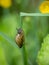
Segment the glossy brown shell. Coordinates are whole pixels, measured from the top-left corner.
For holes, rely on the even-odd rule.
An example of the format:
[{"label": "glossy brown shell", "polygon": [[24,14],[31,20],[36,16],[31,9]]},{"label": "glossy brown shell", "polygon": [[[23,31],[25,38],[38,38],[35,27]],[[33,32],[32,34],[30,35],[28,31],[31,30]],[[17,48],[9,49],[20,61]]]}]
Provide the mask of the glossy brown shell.
[{"label": "glossy brown shell", "polygon": [[16,35],[16,44],[21,48],[23,46],[24,38],[24,34],[22,30],[21,33]]}]

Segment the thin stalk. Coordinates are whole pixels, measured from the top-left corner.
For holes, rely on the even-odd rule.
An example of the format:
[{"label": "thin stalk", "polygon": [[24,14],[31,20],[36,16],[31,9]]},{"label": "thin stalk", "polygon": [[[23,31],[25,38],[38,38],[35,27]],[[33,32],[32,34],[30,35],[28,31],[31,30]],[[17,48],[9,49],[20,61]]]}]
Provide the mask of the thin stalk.
[{"label": "thin stalk", "polygon": [[9,42],[9,44],[11,44],[15,49],[17,47],[15,42],[9,37],[2,32],[0,32],[0,36]]},{"label": "thin stalk", "polygon": [[[23,57],[24,65],[28,65],[27,59],[27,55],[25,45],[25,41],[24,39],[24,44],[22,49],[22,53]],[[21,20],[22,18],[20,15],[20,27],[21,29],[23,25],[23,21]]]},{"label": "thin stalk", "polygon": [[27,56],[25,45],[25,42],[24,45],[22,49],[22,53],[23,57],[24,65],[28,65]]}]

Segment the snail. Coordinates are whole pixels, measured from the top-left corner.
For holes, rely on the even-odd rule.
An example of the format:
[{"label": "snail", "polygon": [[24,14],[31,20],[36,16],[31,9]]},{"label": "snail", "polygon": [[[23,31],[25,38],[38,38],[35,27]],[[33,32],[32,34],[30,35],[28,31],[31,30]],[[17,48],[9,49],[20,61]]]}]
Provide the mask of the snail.
[{"label": "snail", "polygon": [[23,45],[24,41],[24,33],[23,29],[20,28],[18,29],[17,30],[16,40],[15,38],[16,42],[16,43],[19,47],[20,49]]}]

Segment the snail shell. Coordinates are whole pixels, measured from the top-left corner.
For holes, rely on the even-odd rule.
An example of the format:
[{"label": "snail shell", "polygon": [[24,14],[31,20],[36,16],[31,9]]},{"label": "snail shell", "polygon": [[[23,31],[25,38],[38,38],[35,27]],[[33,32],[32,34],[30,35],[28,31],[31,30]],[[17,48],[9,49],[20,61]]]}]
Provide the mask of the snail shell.
[{"label": "snail shell", "polygon": [[22,29],[18,29],[18,31],[16,32],[18,32],[16,36],[16,44],[21,48],[23,46],[24,38],[24,31]]}]

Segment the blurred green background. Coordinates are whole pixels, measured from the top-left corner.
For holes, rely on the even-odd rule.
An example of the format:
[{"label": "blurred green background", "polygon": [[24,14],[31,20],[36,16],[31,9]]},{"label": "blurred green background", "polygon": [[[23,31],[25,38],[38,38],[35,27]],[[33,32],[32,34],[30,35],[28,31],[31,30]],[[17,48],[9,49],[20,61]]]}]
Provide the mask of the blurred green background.
[{"label": "blurred green background", "polygon": [[[35,12],[39,12],[38,8],[39,4],[44,0],[12,0],[12,6],[8,8],[3,8],[5,7],[0,6],[0,65],[38,65],[37,61],[36,63],[38,52],[39,51],[41,47],[41,43],[43,42],[43,38],[49,33],[49,16],[31,16],[33,17],[26,16],[20,17],[20,12],[29,12],[27,13],[31,12],[34,13]],[[24,31],[25,39],[24,46],[21,48],[19,48],[15,42],[15,37],[17,33],[16,28],[19,28],[22,27]]]}]

